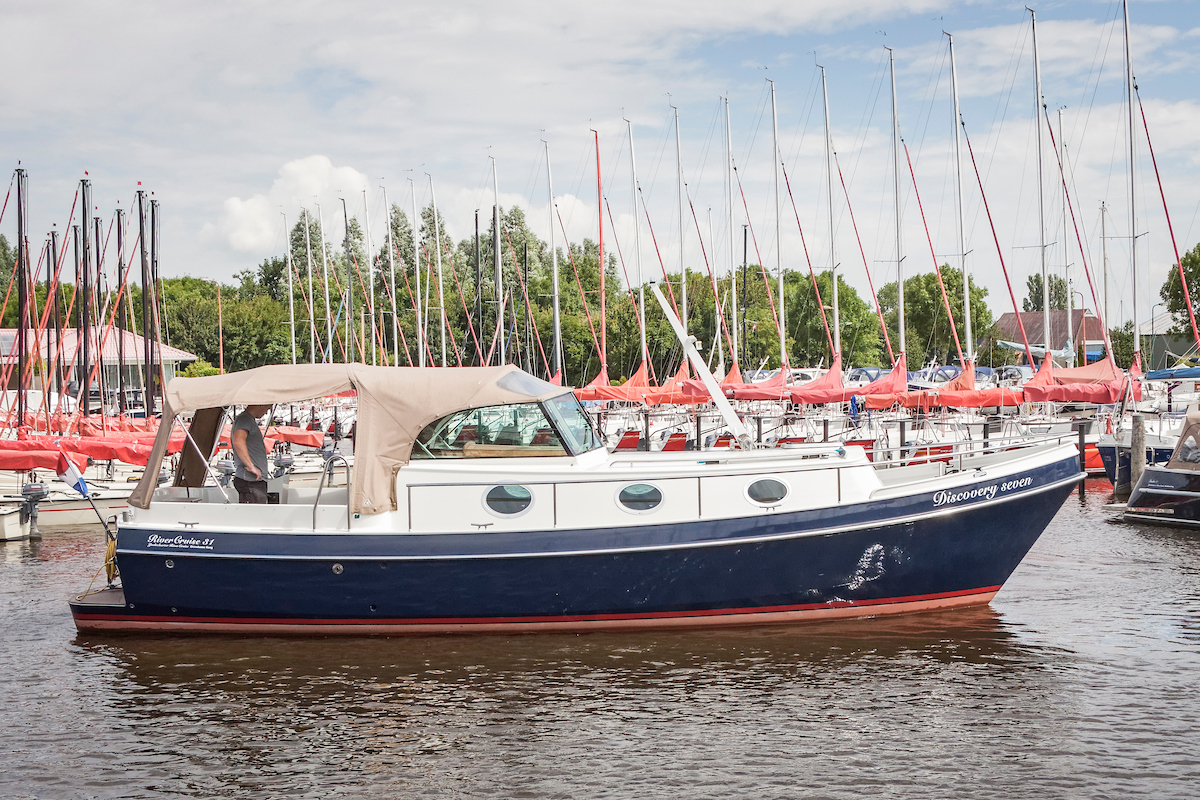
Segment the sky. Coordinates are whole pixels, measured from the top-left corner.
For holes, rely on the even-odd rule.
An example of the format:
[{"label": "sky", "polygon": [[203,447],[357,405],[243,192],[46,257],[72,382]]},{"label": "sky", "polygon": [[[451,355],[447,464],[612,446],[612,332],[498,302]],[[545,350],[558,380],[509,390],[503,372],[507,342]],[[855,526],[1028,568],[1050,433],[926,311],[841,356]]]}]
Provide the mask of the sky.
[{"label": "sky", "polygon": [[[87,175],[106,231],[117,207],[131,208],[138,187],[154,193],[162,208],[161,273],[224,280],[284,251],[284,224],[319,206],[331,243],[341,238],[343,211],[369,225],[379,247],[387,200],[406,209],[436,201],[453,237],[471,236],[476,208],[486,223],[493,201],[493,164],[502,206],[521,205],[539,236],[550,236],[546,150],[553,176],[558,244],[598,235],[595,136],[599,137],[606,251],[616,250],[631,281],[680,270],[681,254],[689,269],[725,273],[742,259],[743,225],[753,232],[747,258],[775,270],[837,269],[863,294],[897,277],[888,47],[894,52],[899,124],[914,167],[900,157],[901,248],[906,275],[965,258],[996,316],[1011,308],[1001,261],[1021,302],[1027,275],[1041,269],[1042,219],[1047,263],[1094,307],[1084,262],[1102,299],[1101,202],[1106,203],[1111,324],[1134,314],[1128,139],[1120,3],[1060,0],[1035,6],[1043,98],[1065,153],[1072,205],[1065,227],[1059,163],[1043,127],[1043,192],[1039,215],[1032,34],[1025,3],[984,0],[762,0],[733,4],[708,0],[587,4],[504,3],[247,2],[98,4],[45,0],[0,8],[6,46],[0,49],[0,156],[29,172],[30,244],[36,254],[52,225],[66,229],[79,180]],[[1136,0],[1130,4],[1132,60],[1178,245],[1186,252],[1200,237],[1200,4]],[[1139,315],[1146,320],[1175,256],[1140,117],[1134,132]],[[945,31],[952,34],[962,117],[981,177],[962,147],[963,248],[958,238],[951,76]],[[829,215],[821,72],[826,71],[831,140],[846,186],[835,176]],[[775,87],[779,154],[788,177],[776,207],[771,87]],[[727,192],[725,98],[739,187]],[[681,233],[677,180],[675,109],[687,201]],[[644,207],[635,215],[630,164],[630,127]],[[10,201],[0,231],[15,240],[15,204]]]}]

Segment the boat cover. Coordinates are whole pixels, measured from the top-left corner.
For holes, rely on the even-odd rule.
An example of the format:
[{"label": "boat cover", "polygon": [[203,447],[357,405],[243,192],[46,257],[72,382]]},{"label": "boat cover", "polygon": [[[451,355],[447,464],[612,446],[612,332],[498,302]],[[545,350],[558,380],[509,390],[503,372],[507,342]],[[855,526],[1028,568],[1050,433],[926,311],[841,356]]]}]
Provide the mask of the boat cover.
[{"label": "boat cover", "polygon": [[[569,389],[551,385],[511,365],[496,367],[380,367],[356,363],[312,365],[270,365],[231,374],[192,378],[175,377],[166,387],[163,418],[142,480],[130,496],[130,505],[148,509],[177,414],[221,409],[237,404],[253,405],[309,401],[353,388],[358,393],[358,434],[355,441],[355,466],[351,490],[351,507],[355,513],[374,514],[397,509],[394,491],[396,471],[409,461],[413,441],[426,425],[453,412],[476,407],[538,401],[569,393]],[[216,429],[210,424],[206,443],[197,439],[198,446],[210,452]],[[204,416],[210,420],[213,415],[197,413],[197,422]],[[192,480],[203,480],[203,474],[193,474]]]}]

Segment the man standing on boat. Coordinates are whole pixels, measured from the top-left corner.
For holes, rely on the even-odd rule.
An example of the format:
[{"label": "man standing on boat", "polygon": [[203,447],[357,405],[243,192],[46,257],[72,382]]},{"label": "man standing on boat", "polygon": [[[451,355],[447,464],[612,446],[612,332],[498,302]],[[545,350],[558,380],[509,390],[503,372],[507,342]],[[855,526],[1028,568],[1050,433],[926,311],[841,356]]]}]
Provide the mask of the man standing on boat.
[{"label": "man standing on boat", "polygon": [[264,439],[257,422],[272,409],[271,405],[250,405],[235,417],[232,427],[231,441],[236,463],[233,483],[238,492],[240,503],[267,504],[267,457]]}]

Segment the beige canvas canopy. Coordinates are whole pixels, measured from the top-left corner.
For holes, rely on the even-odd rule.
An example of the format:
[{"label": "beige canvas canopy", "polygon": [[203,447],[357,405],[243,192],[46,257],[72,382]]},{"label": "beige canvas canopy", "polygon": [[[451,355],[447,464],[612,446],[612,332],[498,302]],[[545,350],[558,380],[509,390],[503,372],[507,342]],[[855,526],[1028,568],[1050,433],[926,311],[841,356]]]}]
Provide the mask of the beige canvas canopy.
[{"label": "beige canvas canopy", "polygon": [[[520,403],[546,399],[571,391],[537,379],[514,366],[442,368],[376,367],[359,364],[333,364],[325,365],[273,365],[220,376],[174,379],[167,385],[163,418],[145,473],[128,501],[133,507],[148,508],[177,415],[195,411],[190,431],[200,450],[211,454],[225,407],[236,405],[274,404],[309,401],[355,388],[358,398],[354,473],[350,500],[355,513],[374,514],[397,509],[394,488],[396,470],[408,462],[414,440],[426,425],[453,412],[476,407]],[[175,480],[177,486],[202,486],[206,471],[194,447],[187,443]]]}]

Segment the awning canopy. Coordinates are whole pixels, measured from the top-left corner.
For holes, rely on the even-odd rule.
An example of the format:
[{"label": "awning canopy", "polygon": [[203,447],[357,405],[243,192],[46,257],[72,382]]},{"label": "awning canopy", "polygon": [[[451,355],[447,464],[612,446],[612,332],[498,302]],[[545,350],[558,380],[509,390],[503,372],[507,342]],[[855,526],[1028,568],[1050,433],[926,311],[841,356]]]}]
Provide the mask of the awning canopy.
[{"label": "awning canopy", "polygon": [[[377,367],[358,364],[332,364],[324,365],[273,365],[224,375],[194,378],[174,378],[167,386],[163,420],[142,480],[130,497],[130,505],[148,508],[176,415],[188,412],[215,411],[234,405],[261,405],[308,401],[355,389],[358,397],[355,467],[351,490],[352,509],[355,513],[374,514],[396,509],[393,480],[397,470],[408,462],[414,440],[426,425],[453,412],[476,407],[538,401],[569,393],[569,389],[555,386],[525,373],[515,366],[443,368]],[[179,479],[202,480],[203,470],[186,470],[181,466]],[[197,443],[203,451],[207,442],[197,439]],[[211,450],[211,435],[206,446]]]}]

